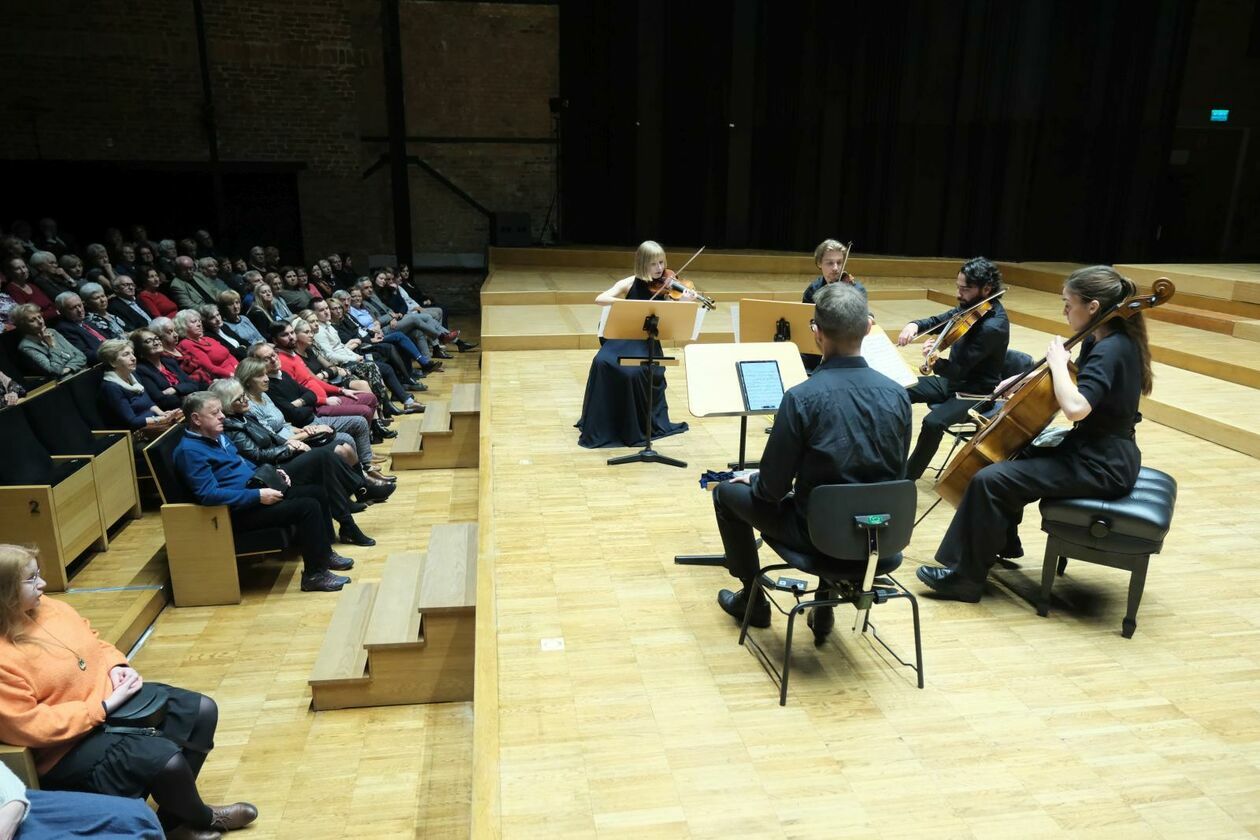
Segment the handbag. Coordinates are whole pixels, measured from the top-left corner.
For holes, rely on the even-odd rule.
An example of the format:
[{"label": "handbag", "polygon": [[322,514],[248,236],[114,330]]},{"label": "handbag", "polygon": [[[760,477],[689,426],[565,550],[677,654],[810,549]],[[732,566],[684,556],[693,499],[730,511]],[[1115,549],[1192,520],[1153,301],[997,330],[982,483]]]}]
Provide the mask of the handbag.
[{"label": "handbag", "polygon": [[106,718],[105,725],[113,727],[157,728],[162,724],[166,715],[166,706],[170,696],[168,687],[159,683],[144,683],[139,691]]},{"label": "handbag", "polygon": [[327,445],[332,442],[335,436],[335,432],[319,432],[306,437],[303,442],[313,448]]},{"label": "handbag", "polygon": [[280,475],[276,467],[270,464],[261,464],[256,469],[254,473],[247,482],[246,487],[253,489],[269,488],[283,493],[287,491],[288,485]]}]

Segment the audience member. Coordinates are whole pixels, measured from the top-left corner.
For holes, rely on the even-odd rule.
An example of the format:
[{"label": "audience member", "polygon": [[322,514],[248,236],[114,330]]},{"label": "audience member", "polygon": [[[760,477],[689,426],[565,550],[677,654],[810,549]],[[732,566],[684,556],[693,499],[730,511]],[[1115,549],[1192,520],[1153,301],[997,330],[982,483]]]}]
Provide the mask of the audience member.
[{"label": "audience member", "polygon": [[196,273],[194,260],[187,256],[179,256],[175,262],[175,278],[170,285],[170,294],[181,310],[192,310],[201,305],[215,302],[219,293],[224,290],[213,284],[204,276]]},{"label": "audience member", "polygon": [[379,323],[384,333],[401,332],[407,335],[418,345],[424,346],[433,345],[432,355],[441,358],[440,345],[447,334],[440,324],[431,317],[417,312],[405,313],[396,311],[378,296],[379,289],[387,285],[387,272],[383,275],[378,272],[378,285],[374,286],[373,282],[365,278],[358,283],[357,287],[363,299],[363,305]]},{"label": "audience member", "polygon": [[[385,362],[376,362],[358,354],[343,342],[337,330],[331,323],[332,315],[330,304],[340,302],[319,300],[312,303],[314,322],[312,326],[314,341],[322,356],[334,364],[341,365],[371,382],[369,366],[383,382],[386,393],[373,389],[382,405],[386,406],[390,397],[403,404],[403,411],[407,413],[418,413],[424,411],[423,406],[417,403],[400,380],[394,367]],[[417,390],[427,390],[419,383],[414,383]],[[361,343],[356,340],[356,347]],[[408,377],[408,385],[412,384]]]},{"label": "audience member", "polygon": [[148,397],[163,410],[179,409],[185,396],[200,390],[200,386],[184,372],[178,360],[165,354],[162,340],[155,331],[145,328],[137,330],[131,334],[133,349],[137,358],[136,379],[142,384]]},{"label": "audience member", "polygon": [[88,365],[86,356],[57,331],[48,327],[38,307],[31,303],[18,305],[12,312],[14,326],[22,336],[18,346],[21,360],[33,373],[59,378],[81,370]]},{"label": "audience member", "polygon": [[85,258],[84,265],[88,276],[95,281],[107,286],[111,286],[115,276],[109,252],[105,245],[95,243],[87,246],[85,250]]},{"label": "audience member", "polygon": [[131,276],[124,274],[118,274],[114,283],[114,296],[108,300],[108,309],[123,322],[127,331],[147,327],[153,316],[144,309],[137,297],[137,288],[134,280]]},{"label": "audience member", "polygon": [[[373,344],[388,342],[396,346],[401,353],[413,362],[420,364],[425,373],[441,369],[441,363],[433,363],[427,352],[429,344],[423,340],[417,344],[401,331],[385,331],[366,306],[364,300],[364,289],[354,285],[347,293],[343,301],[347,307],[347,317],[359,326],[361,337],[367,337]],[[339,299],[340,292],[333,296]]]},{"label": "audience member", "polygon": [[32,241],[32,245],[39,250],[48,251],[59,257],[78,250],[72,237],[60,233],[56,220],[46,217],[40,219],[37,224],[38,230]]},{"label": "audience member", "polygon": [[29,790],[6,765],[0,763],[0,840],[39,840],[43,838],[91,837],[100,840],[163,840],[165,835],[153,811],[140,799],[77,792]]},{"label": "audience member", "polygon": [[244,357],[251,342],[245,341],[238,336],[224,324],[218,306],[208,304],[197,307],[197,312],[201,316],[204,330],[206,337],[220,344],[238,361]]},{"label": "audience member", "polygon": [[100,284],[89,282],[81,285],[79,291],[86,313],[84,323],[110,338],[121,338],[129,331],[127,325],[109,309],[110,301],[105,290]]},{"label": "audience member", "polygon": [[176,314],[174,326],[180,338],[178,346],[181,356],[181,365],[191,378],[206,385],[215,379],[230,377],[234,373],[237,362],[226,347],[205,334],[202,316],[194,309],[185,309]]},{"label": "audience member", "polygon": [[28,260],[31,274],[30,280],[43,291],[46,296],[55,301],[58,295],[64,292],[76,290],[76,286],[72,279],[58,266],[56,257],[49,252],[43,251],[38,251]]},{"label": "audience member", "polygon": [[342,388],[322,381],[313,375],[309,368],[296,352],[296,336],[290,323],[276,323],[270,330],[269,337],[277,352],[282,370],[302,387],[314,392],[317,399],[316,413],[322,416],[337,416],[356,415],[373,422],[379,403],[372,394],[359,392],[350,388]]},{"label": "audience member", "polygon": [[164,279],[162,274],[158,269],[150,267],[144,273],[141,284],[142,289],[137,296],[142,307],[155,318],[161,317],[172,318],[179,310],[179,306],[163,291]]},{"label": "audience member", "polygon": [[264,341],[265,337],[251,320],[242,316],[242,299],[240,294],[232,289],[220,294],[217,301],[219,310],[226,328],[231,330],[234,336],[237,336],[248,345],[258,341]]},{"label": "audience member", "polygon": [[0,406],[9,406],[13,405],[26,396],[26,389],[18,382],[7,374],[2,370],[0,370]]},{"label": "audience member", "polygon": [[41,288],[31,282],[26,261],[20,257],[5,256],[3,264],[4,274],[7,281],[3,289],[18,304],[30,303],[36,305],[47,322],[52,322],[60,317],[52,301]]},{"label": "audience member", "polygon": [[164,274],[166,278],[173,278],[175,275],[175,262],[178,256],[176,249],[175,241],[171,239],[163,239],[158,242],[158,250],[157,265],[160,271]]},{"label": "audience member", "polygon": [[58,257],[58,265],[73,282],[80,285],[84,280],[85,272],[83,262],[76,254],[65,254]]},{"label": "audience member", "polygon": [[301,581],[302,591],[338,591],[351,579],[332,573],[352,568],[353,561],[332,551],[333,532],[328,497],[320,485],[291,486],[282,472],[276,477],[287,486],[282,491],[269,486],[251,487],[257,470],[251,463],[240,456],[231,440],[223,435],[224,416],[220,401],[211,393],[202,391],[185,398],[183,409],[188,425],[174,455],[176,468],[199,503],[206,505],[227,504],[234,528],[245,530],[293,526],[304,565]]},{"label": "audience member", "polygon": [[289,310],[287,304],[281,299],[276,297],[274,291],[264,279],[258,282],[254,290],[255,301],[247,314],[260,333],[267,335],[274,324],[287,321],[293,317],[293,313]]},{"label": "audience member", "polygon": [[287,305],[291,312],[296,313],[310,307],[313,297],[307,289],[295,269],[285,266],[280,272],[283,285],[282,289],[278,291],[278,295]]},{"label": "audience member", "polygon": [[55,302],[61,317],[53,328],[65,337],[69,343],[81,351],[91,365],[96,363],[96,351],[100,344],[110,336],[98,330],[86,321],[86,310],[81,297],[74,292],[63,292],[56,298]]},{"label": "audience member", "polygon": [[[35,552],[28,548],[0,545],[0,669],[6,676],[0,683],[0,741],[33,748],[42,789],[79,791],[140,799],[150,794],[159,805],[158,815],[168,838],[218,836],[216,832],[244,827],[257,817],[257,809],[245,802],[219,807],[203,803],[195,781],[212,746],[218,719],[218,707],[209,697],[171,686],[144,682],[119,649],[99,638],[88,622],[67,603],[43,597],[44,586]],[[166,697],[163,717],[152,737],[117,730],[107,720],[137,696],[141,703],[157,693]]]}]

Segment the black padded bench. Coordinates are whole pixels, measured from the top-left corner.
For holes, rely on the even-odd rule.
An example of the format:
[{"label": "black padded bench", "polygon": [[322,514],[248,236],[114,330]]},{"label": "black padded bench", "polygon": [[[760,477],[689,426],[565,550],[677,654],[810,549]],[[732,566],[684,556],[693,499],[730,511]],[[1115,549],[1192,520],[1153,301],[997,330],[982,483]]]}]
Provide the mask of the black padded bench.
[{"label": "black padded bench", "polygon": [[1133,490],[1125,496],[1110,500],[1076,498],[1043,500],[1040,504],[1043,531],[1049,535],[1044,559],[1038,615],[1048,616],[1053,582],[1056,574],[1063,575],[1069,558],[1130,571],[1127,609],[1122,632],[1124,638],[1131,638],[1136,628],[1135,618],[1143,593],[1150,555],[1159,553],[1170,527],[1177,494],[1177,482],[1166,473],[1143,466]]}]

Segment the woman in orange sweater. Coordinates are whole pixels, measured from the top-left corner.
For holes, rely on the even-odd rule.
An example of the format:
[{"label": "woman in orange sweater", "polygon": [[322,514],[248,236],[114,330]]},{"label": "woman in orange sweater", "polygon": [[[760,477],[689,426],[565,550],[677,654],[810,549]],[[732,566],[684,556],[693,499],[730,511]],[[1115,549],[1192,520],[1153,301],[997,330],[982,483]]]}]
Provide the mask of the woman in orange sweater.
[{"label": "woman in orange sweater", "polygon": [[115,726],[105,722],[142,689],[143,681],[118,648],[100,639],[86,620],[65,603],[43,598],[44,585],[34,551],[18,546],[0,544],[0,742],[33,748],[42,787],[141,798],[152,795],[169,838],[217,839],[222,831],[243,827],[258,816],[253,805],[206,806],[198,793],[195,780],[212,745],[218,709],[210,698],[179,688],[160,686],[169,693],[164,718],[151,730],[134,724]]}]

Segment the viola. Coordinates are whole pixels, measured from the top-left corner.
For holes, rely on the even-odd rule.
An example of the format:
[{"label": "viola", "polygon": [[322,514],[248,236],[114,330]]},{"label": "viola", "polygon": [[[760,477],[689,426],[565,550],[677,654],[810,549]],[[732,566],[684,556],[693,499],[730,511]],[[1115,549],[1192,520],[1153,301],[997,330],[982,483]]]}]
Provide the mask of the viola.
[{"label": "viola", "polygon": [[694,294],[697,301],[707,310],[713,310],[716,302],[711,298],[696,290],[694,285],[690,280],[678,278],[675,272],[669,269],[665,269],[661,278],[649,281],[649,289],[655,297],[668,298],[677,301],[682,299],[685,293],[690,292]]},{"label": "viola", "polygon": [[924,375],[930,375],[935,362],[939,359],[941,353],[964,336],[976,324],[992,311],[993,307],[991,302],[1005,293],[1005,289],[956,314],[947,322],[920,367],[920,372]]},{"label": "viola", "polygon": [[[987,403],[1010,395],[995,416],[988,420],[973,410],[972,415],[978,422],[978,431],[960,450],[937,480],[935,490],[946,501],[957,508],[972,477],[985,466],[1015,457],[1045,429],[1060,409],[1054,390],[1050,369],[1043,357],[1030,373],[991,395]],[[1151,293],[1130,296],[1101,313],[1083,329],[1064,343],[1065,348],[1070,349],[1111,319],[1128,317],[1166,302],[1175,294],[1175,285],[1165,277],[1154,281]],[[1069,371],[1075,380],[1075,369],[1070,364]]]}]

